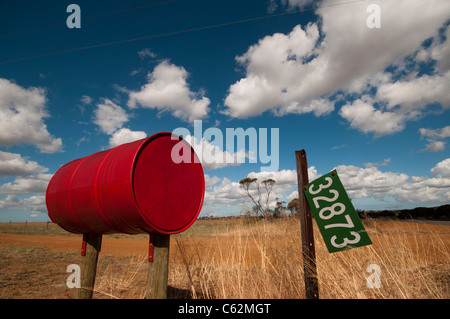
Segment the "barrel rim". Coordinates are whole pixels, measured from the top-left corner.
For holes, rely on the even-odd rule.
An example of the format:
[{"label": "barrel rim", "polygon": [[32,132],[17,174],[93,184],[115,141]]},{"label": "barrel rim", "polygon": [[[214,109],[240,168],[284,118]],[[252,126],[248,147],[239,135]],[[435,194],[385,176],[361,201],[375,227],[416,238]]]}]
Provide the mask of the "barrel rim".
[{"label": "barrel rim", "polygon": [[[142,140],[144,140],[140,145],[133,158],[132,165],[131,173],[130,179],[133,192],[133,197],[138,211],[141,217],[145,222],[149,224],[152,230],[158,233],[167,234],[173,234],[180,233],[188,229],[196,220],[201,211],[203,205],[205,193],[205,184],[204,173],[203,168],[194,149],[183,137],[178,135],[171,132],[158,132]],[[158,227],[148,219],[142,211],[136,198],[136,194],[135,187],[134,178],[136,166],[137,161],[140,155],[146,146],[154,140],[163,136],[169,136],[180,141],[181,141],[190,147],[193,153],[196,160],[200,166],[200,170],[202,174],[202,194],[197,211],[193,217],[191,221],[184,226],[176,230],[170,231],[165,230]]]}]

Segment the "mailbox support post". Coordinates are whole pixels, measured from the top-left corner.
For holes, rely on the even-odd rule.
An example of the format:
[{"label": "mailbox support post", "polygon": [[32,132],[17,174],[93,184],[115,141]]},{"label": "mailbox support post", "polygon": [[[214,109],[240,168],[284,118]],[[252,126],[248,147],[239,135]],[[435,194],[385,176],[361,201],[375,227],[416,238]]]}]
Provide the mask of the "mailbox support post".
[{"label": "mailbox support post", "polygon": [[81,254],[82,256],[82,263],[80,269],[80,288],[76,288],[75,293],[75,299],[92,299],[94,288],[98,257],[101,247],[102,238],[102,234],[86,233],[88,234],[83,234],[83,241]]},{"label": "mailbox support post", "polygon": [[167,299],[168,270],[169,258],[170,235],[158,234],[154,234],[150,234],[149,249],[149,266],[147,287],[146,296],[147,299]]},{"label": "mailbox support post", "polygon": [[301,226],[302,245],[305,287],[306,297],[308,299],[319,299],[319,291],[316,265],[316,261],[314,241],[312,219],[312,212],[310,207],[304,194],[303,189],[309,182],[306,152],[305,150],[295,152],[297,168],[298,187],[299,211]]}]

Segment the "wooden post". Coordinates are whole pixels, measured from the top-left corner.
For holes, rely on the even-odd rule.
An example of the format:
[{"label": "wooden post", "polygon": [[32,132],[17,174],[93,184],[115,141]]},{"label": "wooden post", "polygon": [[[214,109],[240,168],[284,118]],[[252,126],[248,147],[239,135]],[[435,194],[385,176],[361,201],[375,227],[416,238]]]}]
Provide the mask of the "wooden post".
[{"label": "wooden post", "polygon": [[168,270],[169,256],[170,235],[158,234],[150,234],[149,247],[149,266],[147,287],[146,296],[147,299],[166,299],[167,297]]},{"label": "wooden post", "polygon": [[75,295],[75,299],[92,299],[94,288],[95,279],[99,252],[100,252],[102,239],[102,234],[94,234],[91,233],[87,234],[83,234],[82,255],[82,263],[80,269],[80,274],[81,278],[80,282],[81,288],[76,288]]},{"label": "wooden post", "polygon": [[297,168],[299,203],[299,212],[301,224],[302,247],[305,283],[306,299],[318,299],[319,297],[318,281],[317,276],[315,251],[313,231],[312,220],[312,212],[303,191],[304,186],[309,184],[307,160],[305,150],[295,151]]}]

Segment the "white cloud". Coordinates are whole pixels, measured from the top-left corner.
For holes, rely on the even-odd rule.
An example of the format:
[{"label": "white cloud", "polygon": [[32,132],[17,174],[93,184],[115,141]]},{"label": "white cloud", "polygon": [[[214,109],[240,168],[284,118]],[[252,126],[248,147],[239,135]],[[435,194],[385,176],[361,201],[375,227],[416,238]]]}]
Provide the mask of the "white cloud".
[{"label": "white cloud", "polygon": [[[445,203],[450,200],[450,159],[446,159],[438,163],[430,170],[434,177],[409,176],[403,173],[382,171],[378,168],[389,162],[388,158],[381,163],[368,163],[367,167],[360,167],[352,165],[340,165],[335,167],[344,186],[351,199],[374,198],[384,202],[387,198],[393,198],[398,202],[424,202]],[[205,198],[205,204],[215,207],[226,206],[247,207],[253,204],[240,187],[239,182],[234,182],[226,178],[221,179],[217,177],[205,176],[207,187]],[[259,182],[271,178],[276,181],[271,194],[270,206],[275,204],[275,198],[285,199],[287,203],[298,196],[296,170],[282,170],[277,172],[251,172],[246,177],[257,178]],[[309,167],[308,171],[310,182],[320,177],[315,167]],[[255,187],[251,187],[251,193],[256,199],[258,195]]]},{"label": "white cloud", "polygon": [[22,195],[38,193],[42,194],[45,193],[48,184],[53,174],[41,174],[43,173],[35,175],[22,177],[16,177],[13,182],[4,183],[3,185],[0,185],[0,194],[5,195]]},{"label": "white cloud", "polygon": [[[302,9],[308,5],[314,3],[314,1],[312,0],[281,0],[280,3],[282,7],[287,7],[288,10],[298,9],[296,8]],[[272,13],[277,9],[278,5],[278,0],[270,0],[269,2],[268,13]]]},{"label": "white cloud", "polygon": [[450,126],[448,126],[438,129],[430,129],[422,128],[420,129],[420,133],[422,137],[439,138],[445,138],[450,137]]},{"label": "white cloud", "polygon": [[[256,178],[260,181],[265,181],[263,180],[271,179],[275,180],[278,185],[282,184],[297,185],[297,170],[288,170],[284,169],[279,171],[273,172],[252,172],[247,175],[251,178]],[[308,173],[309,181],[312,181],[318,178],[317,170],[314,165],[308,168]]]},{"label": "white cloud", "polygon": [[129,120],[129,117],[125,110],[110,100],[105,98],[106,99],[102,99],[102,103],[97,103],[97,108],[94,113],[95,113],[94,123],[98,125],[103,132],[110,135],[114,133],[117,129],[121,128],[123,124]]},{"label": "white cloud", "polygon": [[[342,107],[339,114],[350,123],[351,127],[366,133],[373,132],[376,137],[394,133],[403,130],[407,121],[421,118],[425,114],[426,106],[432,103],[439,103],[445,109],[450,107],[450,95],[447,88],[450,87],[450,70],[445,74],[441,75],[437,74],[432,76],[424,75],[418,78],[414,77],[410,79],[395,81],[397,82],[380,83],[375,97],[363,96],[352,103],[348,103]],[[377,102],[378,107],[374,106]]]},{"label": "white cloud", "polygon": [[[246,76],[230,86],[225,102],[225,114],[242,118],[259,115],[269,110],[278,115],[312,112],[317,116],[333,111],[337,92],[343,98],[353,97],[339,112],[354,128],[367,133],[372,132],[377,136],[395,133],[404,129],[406,122],[424,116],[427,104],[437,102],[444,108],[450,107],[450,96],[447,89],[450,85],[450,43],[450,36],[443,41],[439,30],[449,20],[450,2],[444,0],[427,2],[406,0],[391,1],[383,0],[375,1],[381,8],[382,27],[378,29],[368,28],[366,22],[369,15],[366,10],[368,2],[354,2],[346,4],[333,0],[322,1],[316,12],[322,20],[302,27],[296,26],[290,33],[267,36],[251,47],[243,55],[236,58],[237,62],[245,67]],[[413,68],[409,65],[411,57],[422,61],[433,59],[437,61],[435,73],[420,75],[417,65]],[[290,8],[303,6],[305,1],[287,1]],[[422,42],[433,37],[433,45],[427,48],[422,47]],[[386,71],[388,66],[396,66],[396,72]],[[363,96],[373,89],[372,96]],[[444,35],[450,35],[449,26]]]},{"label": "white cloud", "polygon": [[239,150],[233,153],[224,150],[220,147],[203,138],[200,140],[190,135],[183,137],[194,149],[198,157],[202,164],[203,169],[207,171],[210,170],[221,168],[228,166],[237,166],[245,162],[249,155],[244,149]]},{"label": "white cloud", "polygon": [[336,168],[338,170],[340,178],[351,198],[355,199],[360,198],[373,197],[383,201],[387,196],[395,198],[399,202],[448,202],[450,199],[450,159],[446,159],[438,164],[430,170],[434,178],[414,176],[410,177],[406,174],[391,172],[382,172],[376,167],[372,167],[362,168],[350,165],[341,165]]},{"label": "white cloud", "polygon": [[156,54],[149,49],[147,48],[144,49],[138,52],[139,58],[143,60],[148,57],[151,58],[155,58],[156,56]]},{"label": "white cloud", "polygon": [[228,179],[225,176],[220,183],[216,182],[214,187],[211,191],[206,191],[205,195],[204,204],[206,206],[211,206],[224,205],[229,207],[232,206],[239,206],[246,202],[247,197],[243,191],[240,187],[238,182],[233,182]]},{"label": "white cloud", "polygon": [[444,139],[450,137],[450,126],[448,126],[438,129],[430,129],[422,128],[419,130],[422,138],[426,137],[428,142],[426,148],[422,150],[424,151],[436,152],[443,151],[445,148],[446,142],[444,141],[439,141],[439,139]]},{"label": "white cloud", "polygon": [[391,193],[393,189],[398,188],[405,184],[409,177],[406,174],[380,171],[377,167],[371,166],[364,168],[351,165],[338,165],[336,169],[343,184],[352,199],[353,198],[374,197],[379,199],[383,199],[387,195]]},{"label": "white cloud", "polygon": [[29,175],[33,174],[42,173],[48,171],[48,168],[39,165],[37,162],[28,160],[24,158],[19,154],[12,153],[0,151],[0,176]]},{"label": "white cloud", "polygon": [[430,52],[430,58],[431,58],[437,61],[437,66],[440,71],[443,72],[450,70],[450,29],[448,26],[444,34],[446,41],[441,42],[435,38],[433,45]]},{"label": "white cloud", "polygon": [[141,87],[140,91],[133,91],[129,93],[128,107],[132,108],[140,107],[156,109],[162,111],[167,111],[171,112],[173,116],[188,121],[192,121],[196,119],[204,118],[207,114],[210,102],[209,98],[205,97],[203,91],[195,92],[191,91],[187,82],[188,72],[183,68],[170,63],[166,60],[156,66],[152,72],[148,74],[148,83]]},{"label": "white cloud", "polygon": [[445,108],[450,107],[450,96],[448,89],[450,86],[450,71],[442,75],[424,75],[418,78],[414,78],[410,80],[403,81],[399,81],[392,83],[385,83],[378,87],[376,98],[380,101],[387,101],[387,109],[391,109],[398,105],[402,106],[401,111],[405,113],[425,107],[428,103],[438,102]]},{"label": "white cloud", "polygon": [[374,167],[387,166],[391,161],[391,159],[389,158],[387,158],[382,161],[378,162],[369,162],[362,164],[367,168]]},{"label": "white cloud", "polygon": [[[233,182],[226,178],[221,179],[215,176],[211,177],[205,174],[205,181],[207,186],[205,198],[205,205],[221,205],[245,207],[252,202],[241,188],[239,182]],[[281,170],[274,172],[251,172],[246,177],[257,178],[259,182],[261,182],[270,178],[276,181],[271,193],[269,205],[274,206],[276,197],[280,199],[290,194],[286,200],[294,199],[292,189],[297,189],[297,175],[296,170]],[[313,166],[308,168],[309,179],[311,181],[319,177],[316,168]],[[256,199],[258,196],[256,188],[252,186],[250,190],[253,195]]]},{"label": "white cloud", "polygon": [[42,153],[53,153],[61,150],[62,146],[62,142],[61,138],[56,138],[49,133],[43,119],[50,116],[45,109],[46,99],[45,89],[33,87],[26,89],[14,83],[9,80],[0,78],[0,146],[10,146],[23,143],[35,145]]},{"label": "white cloud", "polygon": [[450,178],[450,158],[449,158],[440,162],[434,167],[431,169],[431,173],[437,178]]},{"label": "white cloud", "polygon": [[19,210],[26,210],[46,212],[45,201],[45,191],[50,180],[53,175],[43,173],[49,170],[33,161],[28,160],[24,158],[19,154],[4,152],[0,151],[0,176],[15,176],[14,181],[3,183],[0,187],[0,209]]},{"label": "white cloud", "polygon": [[127,128],[123,128],[124,123],[129,122],[130,115],[121,107],[105,97],[100,104],[99,102],[95,111],[94,123],[98,125],[103,132],[110,135],[109,146],[112,148],[122,144],[132,142],[147,137],[147,134],[143,131],[133,131]]},{"label": "white cloud", "polygon": [[208,191],[208,189],[212,189],[214,185],[216,185],[221,179],[219,177],[215,176],[211,176],[207,174],[204,174],[205,182],[205,187]]},{"label": "white cloud", "polygon": [[122,144],[131,142],[142,139],[147,137],[147,134],[143,131],[131,131],[130,129],[126,128],[122,128],[120,129],[119,129],[113,133],[109,140],[109,146],[112,148]]},{"label": "white cloud", "polygon": [[87,105],[91,104],[93,100],[90,96],[84,95],[83,95],[80,100],[81,101],[83,105]]},{"label": "white cloud", "polygon": [[30,210],[33,212],[40,212],[44,213],[47,212],[45,201],[45,195],[36,195],[25,198],[21,198],[15,195],[7,195],[5,199],[0,199],[0,209],[17,210]]},{"label": "white cloud", "polygon": [[315,98],[321,94],[316,89],[309,91],[305,82],[307,74],[312,71],[310,66],[305,65],[301,62],[313,54],[313,50],[319,37],[318,26],[310,23],[304,30],[298,25],[287,35],[279,33],[263,38],[256,44],[250,47],[245,54],[236,58],[237,62],[246,67],[247,76],[231,86],[225,104],[228,108],[225,113],[234,117],[246,117],[258,115],[268,110],[274,109],[281,113],[304,113],[313,110],[310,105]]},{"label": "white cloud", "polygon": [[351,103],[342,106],[339,113],[343,118],[350,122],[351,127],[359,130],[365,133],[376,132],[376,136],[391,134],[403,130],[405,120],[403,116],[395,112],[383,111],[377,109],[367,100],[359,99]]},{"label": "white cloud", "polygon": [[446,142],[442,141],[434,141],[430,140],[425,149],[422,150],[424,151],[435,152],[439,152],[444,150],[445,148]]},{"label": "white cloud", "polygon": [[0,151],[0,175],[15,175],[14,180],[0,185],[0,209],[17,210],[30,210],[34,212],[46,212],[45,199],[45,194],[47,186],[53,174],[44,174],[48,169],[39,165],[36,162],[25,159],[19,154],[8,153]]}]

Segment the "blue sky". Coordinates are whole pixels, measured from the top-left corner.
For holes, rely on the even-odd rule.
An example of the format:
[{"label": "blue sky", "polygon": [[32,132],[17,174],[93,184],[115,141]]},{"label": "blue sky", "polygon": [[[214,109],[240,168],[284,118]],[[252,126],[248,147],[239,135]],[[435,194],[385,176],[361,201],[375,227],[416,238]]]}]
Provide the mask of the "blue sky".
[{"label": "blue sky", "polygon": [[[261,180],[270,177],[277,181],[271,201],[279,198],[287,202],[296,196],[295,150],[306,149],[311,180],[336,168],[356,207],[362,209],[385,209],[440,205],[450,202],[450,156],[448,143],[450,135],[450,27],[450,3],[446,1],[331,1],[288,0],[204,1],[197,0],[141,1],[13,1],[0,3],[0,221],[40,221],[48,219],[45,207],[45,190],[50,177],[64,163],[122,143],[183,126],[194,133],[193,120],[202,120],[203,130],[215,126],[225,133],[226,128],[279,128],[279,166],[276,172],[261,172],[262,163],[243,163],[224,165],[204,165],[207,188],[203,214],[222,215],[239,213],[252,203],[239,189],[238,180],[251,175]],[[78,4],[81,10],[81,28],[68,28],[66,7],[72,3]],[[368,22],[379,19],[380,27],[369,27]],[[369,4],[378,4],[379,12],[368,10]]]}]

